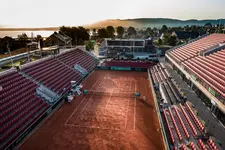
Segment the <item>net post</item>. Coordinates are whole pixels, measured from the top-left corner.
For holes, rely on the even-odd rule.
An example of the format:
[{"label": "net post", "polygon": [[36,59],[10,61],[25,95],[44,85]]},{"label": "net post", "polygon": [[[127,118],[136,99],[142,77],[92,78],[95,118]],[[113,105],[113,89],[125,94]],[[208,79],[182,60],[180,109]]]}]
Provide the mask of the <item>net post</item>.
[{"label": "net post", "polygon": [[88,90],[83,90],[83,94],[86,95],[88,94]]}]

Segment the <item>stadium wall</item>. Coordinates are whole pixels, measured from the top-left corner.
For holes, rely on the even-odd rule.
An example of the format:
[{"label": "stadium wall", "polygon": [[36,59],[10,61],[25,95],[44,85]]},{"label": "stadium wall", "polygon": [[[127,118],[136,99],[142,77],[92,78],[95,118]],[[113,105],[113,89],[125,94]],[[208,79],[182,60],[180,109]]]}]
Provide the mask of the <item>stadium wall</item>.
[{"label": "stadium wall", "polygon": [[107,66],[96,66],[96,70],[107,70],[122,71],[134,71],[147,72],[147,68],[140,68],[128,67],[124,67],[110,66],[111,67]]}]

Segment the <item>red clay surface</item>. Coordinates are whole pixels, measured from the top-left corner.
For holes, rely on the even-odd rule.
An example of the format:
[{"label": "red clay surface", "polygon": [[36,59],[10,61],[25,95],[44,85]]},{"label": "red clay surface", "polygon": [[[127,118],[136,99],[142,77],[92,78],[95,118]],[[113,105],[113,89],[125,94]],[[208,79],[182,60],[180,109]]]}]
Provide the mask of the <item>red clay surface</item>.
[{"label": "red clay surface", "polygon": [[95,95],[79,96],[70,103],[66,103],[58,110],[38,129],[32,135],[20,148],[22,150],[70,150],[93,149],[99,150],[118,149],[164,150],[164,148],[158,120],[152,95],[147,73],[145,72],[134,72],[112,71],[95,71],[84,83],[84,89],[96,91],[102,91],[114,93],[123,92],[139,92],[146,97],[148,104],[145,103],[139,99],[128,97],[100,96]]}]

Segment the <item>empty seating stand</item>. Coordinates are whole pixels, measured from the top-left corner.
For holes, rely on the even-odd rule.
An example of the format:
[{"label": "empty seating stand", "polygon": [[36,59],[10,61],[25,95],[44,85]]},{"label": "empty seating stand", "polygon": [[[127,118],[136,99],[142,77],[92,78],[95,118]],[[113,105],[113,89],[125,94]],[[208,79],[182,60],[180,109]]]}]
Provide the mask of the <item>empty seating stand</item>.
[{"label": "empty seating stand", "polygon": [[[200,131],[200,129],[198,129],[197,124],[195,127],[193,124],[195,121],[195,119],[191,117],[191,113],[187,107],[189,106],[183,106],[180,104],[177,106],[171,106],[168,108],[163,109],[162,114],[163,112],[163,116],[165,116],[165,126],[168,127],[168,131],[169,130],[168,134],[170,137],[172,143],[171,143],[173,147],[170,149],[186,149],[195,150],[199,149],[204,150],[218,150],[218,149],[215,143],[210,139],[206,142],[205,140],[204,142],[198,137],[204,136],[204,132],[198,132],[198,135],[196,130]],[[191,129],[193,132],[193,134],[191,134]]]},{"label": "empty seating stand", "polygon": [[98,60],[96,59],[92,56],[86,52],[83,51],[79,49],[75,49],[77,50],[70,51],[65,53],[58,56],[57,57],[60,61],[73,68],[74,66],[74,65],[78,64],[84,68],[89,72],[93,70],[96,65],[98,64]]},{"label": "empty seating stand", "polygon": [[206,36],[198,40],[187,44],[181,47],[175,49],[169,52],[169,55],[173,57],[177,62],[182,62],[186,60],[197,56],[198,52],[205,50],[222,42],[225,41],[225,35],[223,34],[212,34],[207,36]]},{"label": "empty seating stand", "polygon": [[163,110],[163,113],[165,118],[166,124],[168,128],[170,137],[173,144],[174,144],[175,140],[173,134],[171,130],[171,128],[168,121],[166,114],[166,110]]},{"label": "empty seating stand", "polygon": [[30,76],[40,83],[46,86],[56,93],[60,95],[67,91],[70,87],[70,81],[80,81],[82,78],[79,74],[72,69],[69,68],[55,58],[53,58],[44,61],[39,64],[35,64],[34,66],[31,66],[21,70],[21,71]]},{"label": "empty seating stand", "polygon": [[212,140],[213,139],[209,139],[207,142],[208,145],[211,150],[218,150],[217,146],[215,144]]},{"label": "empty seating stand", "polygon": [[205,82],[208,86],[217,92],[221,97],[225,99],[225,54],[224,56],[225,50],[221,50],[210,55],[205,57],[206,56],[199,56],[188,60],[184,62],[183,63],[183,64],[187,70],[188,70],[194,74],[200,79]]},{"label": "empty seating stand", "polygon": [[33,123],[49,108],[49,104],[48,104],[43,100],[35,96],[37,85],[28,79],[22,76],[18,73],[17,72],[13,72],[2,76],[0,76],[0,84],[3,88],[0,92],[0,149],[4,149],[5,148],[12,142],[22,133]]}]

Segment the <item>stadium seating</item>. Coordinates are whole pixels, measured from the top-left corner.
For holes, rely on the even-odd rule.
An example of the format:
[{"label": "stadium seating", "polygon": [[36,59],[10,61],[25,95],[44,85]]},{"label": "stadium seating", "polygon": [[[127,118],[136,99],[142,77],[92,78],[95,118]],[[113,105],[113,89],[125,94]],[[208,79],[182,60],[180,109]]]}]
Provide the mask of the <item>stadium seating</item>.
[{"label": "stadium seating", "polygon": [[225,98],[225,56],[221,53],[224,53],[225,51],[225,50],[222,50],[205,57],[203,56],[199,56],[188,60],[182,63],[185,67],[193,73],[197,75],[197,77],[204,81],[210,87],[216,91],[223,97]]},{"label": "stadium seating", "polygon": [[186,112],[181,104],[179,104],[179,106],[188,123],[190,127],[193,132],[193,135],[196,136],[197,134],[197,132],[192,123],[188,115],[187,116],[187,112]]},{"label": "stadium seating", "polygon": [[203,132],[204,131],[204,127],[197,117],[196,116],[190,107],[186,102],[185,105],[187,109],[191,115],[192,118],[193,116],[193,119],[199,129],[199,130]]},{"label": "stadium seating", "polygon": [[169,113],[169,114],[171,118],[173,123],[178,137],[180,141],[182,140],[182,136],[179,129],[177,125],[177,122],[175,120],[170,108],[168,109]]},{"label": "stadium seating", "polygon": [[[173,149],[186,149],[197,150],[196,146],[200,147],[198,149],[206,150],[207,149],[214,150],[218,150],[218,149],[215,143],[210,138],[207,142],[203,142],[199,137],[203,136],[204,134],[201,129],[202,128],[198,128],[199,125],[193,125],[194,121],[196,124],[196,120],[195,118],[191,116],[193,112],[190,112],[188,106],[189,106],[186,102],[183,107],[180,103],[178,106],[173,105],[167,108],[163,109],[162,113],[165,118],[165,126],[167,126],[169,131],[169,135],[172,143],[174,147]],[[190,134],[192,129],[192,134]]]},{"label": "stadium seating", "polygon": [[213,139],[209,139],[207,142],[207,143],[211,150],[218,150],[217,146],[215,144],[212,140]]},{"label": "stadium seating", "polygon": [[189,146],[191,150],[197,150],[193,142],[190,142]]},{"label": "stadium seating", "polygon": [[216,45],[224,41],[225,41],[225,35],[223,34],[212,34],[207,36],[206,36],[198,40],[187,44],[183,46],[173,50],[169,52],[169,55],[173,57],[176,61],[181,62],[185,61],[186,60],[197,56],[197,53],[204,50]]},{"label": "stadium seating", "polygon": [[[94,57],[88,54],[81,50],[73,50],[75,51],[66,52],[56,58],[48,58],[22,67],[19,74],[17,71],[13,71],[0,76],[0,84],[1,88],[0,93],[0,149],[4,149],[10,144],[19,136],[41,116],[50,106],[45,100],[41,98],[36,96],[36,90],[38,87],[35,82],[42,84],[49,88],[56,93],[61,94],[67,92],[71,85],[70,81],[82,81],[82,76],[71,67],[75,64],[79,64],[80,65],[90,72],[94,69],[98,62]],[[31,77],[32,81],[26,77]]]},{"label": "stadium seating", "polygon": [[78,64],[84,68],[89,72],[94,69],[94,67],[98,64],[98,60],[97,60],[92,56],[81,50],[77,49],[77,50],[72,51],[62,54],[56,57],[60,60],[60,61],[66,64],[71,67],[72,67],[77,64]]},{"label": "stadium seating", "polygon": [[37,85],[28,79],[16,72],[13,72],[6,75],[0,76],[1,80],[0,81],[0,85],[4,88],[0,92],[1,97],[0,104],[0,149],[3,149],[6,145],[10,143],[14,140],[26,129],[40,117],[48,108],[50,106],[45,101],[35,96]]},{"label": "stadium seating", "polygon": [[183,121],[180,116],[178,112],[176,107],[173,107],[174,110],[178,118],[180,123],[182,126],[184,132],[188,140],[190,137],[190,136],[183,122]]},{"label": "stadium seating", "polygon": [[30,66],[21,70],[23,72],[27,74],[33,78],[37,81],[48,87],[55,92],[59,94],[61,94],[65,91],[67,91],[70,86],[70,81],[74,80],[76,81],[80,81],[82,78],[78,73],[71,69],[66,67],[66,66],[57,60],[57,59],[52,58],[50,59],[45,61],[39,64],[35,64],[35,66]]},{"label": "stadium seating", "polygon": [[169,75],[168,77],[168,72],[167,74],[165,69],[163,69],[160,65],[156,65],[150,68],[150,70],[151,74],[153,78],[153,82],[155,83],[159,83],[163,81],[168,79]]},{"label": "stadium seating", "polygon": [[203,150],[207,150],[207,149],[201,139],[198,139],[197,143],[200,149]]},{"label": "stadium seating", "polygon": [[166,122],[166,124],[169,130],[169,134],[173,144],[175,141],[172,131],[167,118],[165,109],[164,108],[163,112]]}]

